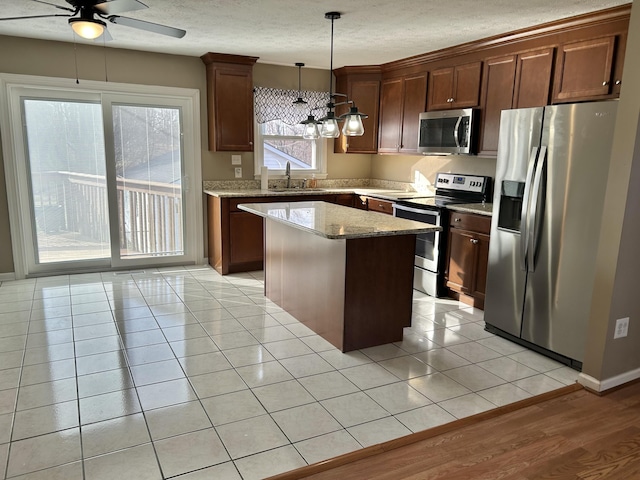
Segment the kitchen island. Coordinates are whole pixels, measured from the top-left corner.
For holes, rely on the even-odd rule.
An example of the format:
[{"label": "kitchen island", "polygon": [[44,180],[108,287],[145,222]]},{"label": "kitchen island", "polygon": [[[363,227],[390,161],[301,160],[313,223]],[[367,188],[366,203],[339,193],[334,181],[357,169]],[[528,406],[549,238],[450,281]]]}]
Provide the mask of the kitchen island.
[{"label": "kitchen island", "polygon": [[401,219],[375,212],[365,211],[319,201],[291,202],[241,204],[237,208],[264,217],[265,259],[265,295],[302,323],[344,352],[403,340],[403,328],[411,325],[414,259],[416,235],[440,230],[437,226]]}]

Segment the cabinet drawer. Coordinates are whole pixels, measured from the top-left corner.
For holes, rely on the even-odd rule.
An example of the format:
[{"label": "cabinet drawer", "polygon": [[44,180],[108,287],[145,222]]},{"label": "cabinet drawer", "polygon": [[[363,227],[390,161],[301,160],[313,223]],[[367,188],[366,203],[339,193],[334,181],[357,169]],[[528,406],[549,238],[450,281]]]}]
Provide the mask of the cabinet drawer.
[{"label": "cabinet drawer", "polygon": [[369,197],[368,200],[368,210],[373,211],[384,213],[391,215],[393,214],[393,202],[378,199]]},{"label": "cabinet drawer", "polygon": [[491,227],[491,217],[473,214],[454,212],[450,212],[450,226],[453,228],[459,228],[476,232],[481,233],[489,234]]}]

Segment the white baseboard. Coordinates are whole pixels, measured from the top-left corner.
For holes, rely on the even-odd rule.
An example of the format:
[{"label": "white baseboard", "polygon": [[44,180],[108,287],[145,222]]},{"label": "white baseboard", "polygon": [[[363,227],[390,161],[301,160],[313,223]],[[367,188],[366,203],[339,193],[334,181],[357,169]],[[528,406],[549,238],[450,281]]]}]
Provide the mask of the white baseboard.
[{"label": "white baseboard", "polygon": [[0,281],[11,281],[16,279],[15,273],[13,272],[9,272],[11,273],[0,273]]},{"label": "white baseboard", "polygon": [[640,368],[609,378],[601,381],[583,373],[580,373],[578,377],[578,382],[588,388],[597,392],[603,392],[610,389],[624,384],[640,378]]}]

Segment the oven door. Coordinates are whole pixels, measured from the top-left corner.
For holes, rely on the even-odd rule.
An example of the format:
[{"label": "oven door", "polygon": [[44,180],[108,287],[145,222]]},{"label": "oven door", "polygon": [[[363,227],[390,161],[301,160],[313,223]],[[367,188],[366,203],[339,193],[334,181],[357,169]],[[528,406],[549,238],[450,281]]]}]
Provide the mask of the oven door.
[{"label": "oven door", "polygon": [[[429,232],[431,233],[418,234],[416,240],[415,261],[415,265],[423,269],[436,273],[438,272],[438,267],[440,232]],[[439,210],[423,209],[410,207],[405,205],[401,205],[396,203],[393,207],[395,217],[417,221],[434,225],[441,226],[441,215]]]}]

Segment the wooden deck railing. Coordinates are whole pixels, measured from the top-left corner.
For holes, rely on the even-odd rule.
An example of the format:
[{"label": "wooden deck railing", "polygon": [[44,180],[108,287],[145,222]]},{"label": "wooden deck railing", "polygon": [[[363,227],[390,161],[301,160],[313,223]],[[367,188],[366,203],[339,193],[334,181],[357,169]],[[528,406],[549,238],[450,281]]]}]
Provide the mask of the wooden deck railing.
[{"label": "wooden deck railing", "polygon": [[[125,179],[118,176],[116,183],[117,187],[118,221],[121,255],[126,256],[153,256],[181,254],[183,250],[183,223],[181,185]],[[48,172],[34,177],[33,188],[34,206],[36,210],[36,225],[49,233],[62,232],[78,232],[85,238],[104,242],[108,234],[108,208],[106,190],[106,180],[103,176],[68,172]]]}]

